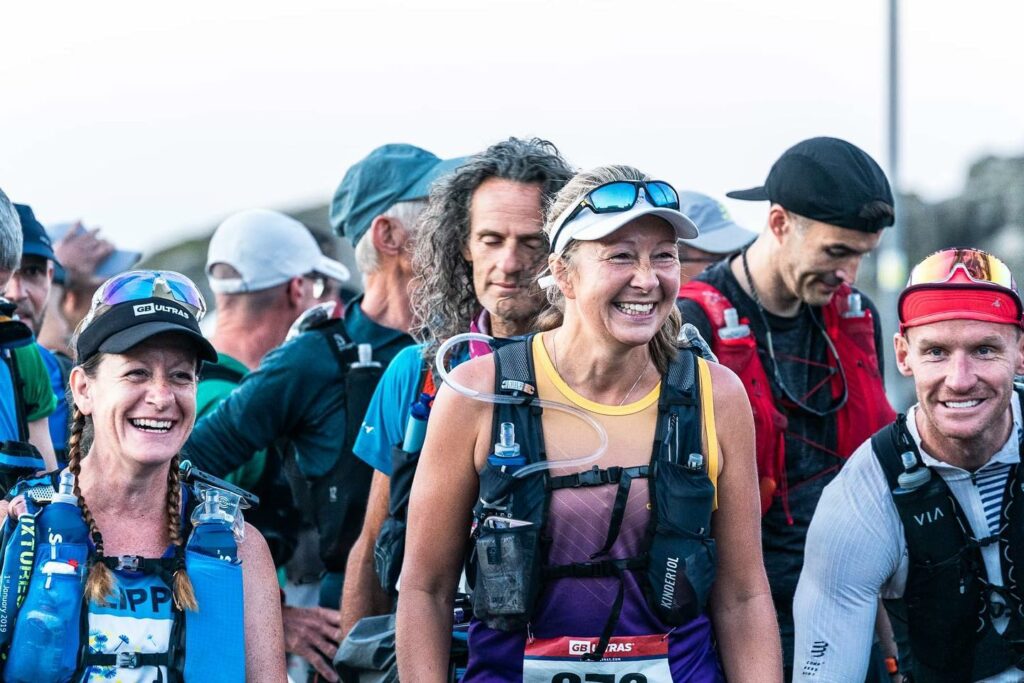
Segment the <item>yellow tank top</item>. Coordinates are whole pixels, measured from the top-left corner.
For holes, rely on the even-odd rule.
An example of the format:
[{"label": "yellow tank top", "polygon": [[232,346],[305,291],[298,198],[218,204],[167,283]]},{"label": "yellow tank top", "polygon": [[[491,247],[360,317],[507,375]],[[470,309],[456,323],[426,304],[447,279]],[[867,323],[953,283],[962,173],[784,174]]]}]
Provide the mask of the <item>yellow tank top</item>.
[{"label": "yellow tank top", "polygon": [[[595,464],[600,468],[641,466],[650,464],[657,418],[661,383],[636,401],[620,406],[605,405],[589,400],[575,391],[558,375],[542,341],[542,335],[535,335],[532,349],[539,398],[570,404],[585,411],[605,428],[608,436],[608,449]],[[605,542],[617,490],[617,486],[598,486],[555,490],[552,495],[549,520],[550,531],[554,540],[551,561],[557,564],[587,561]],[[548,461],[555,462],[581,457],[595,451],[599,444],[599,437],[591,426],[571,414],[545,408],[542,417],[543,436]],[[623,523],[617,539],[608,556],[614,558],[635,557],[639,552],[650,514],[647,480],[642,478],[631,481]],[[710,376],[702,360],[700,370],[703,416],[712,421],[706,437],[709,471],[712,481],[716,482],[719,463],[717,443],[713,429],[713,401],[710,390]],[[551,476],[559,476],[586,469],[590,467],[552,467]]]}]

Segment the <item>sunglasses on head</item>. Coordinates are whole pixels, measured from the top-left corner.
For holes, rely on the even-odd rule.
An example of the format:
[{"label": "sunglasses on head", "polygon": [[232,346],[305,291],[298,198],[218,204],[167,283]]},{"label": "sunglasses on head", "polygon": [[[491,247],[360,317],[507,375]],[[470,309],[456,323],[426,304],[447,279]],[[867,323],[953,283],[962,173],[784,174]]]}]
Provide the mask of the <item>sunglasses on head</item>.
[{"label": "sunglasses on head", "polygon": [[934,253],[915,266],[911,272],[907,287],[934,284],[943,284],[951,280],[955,272],[960,269],[975,284],[999,287],[1017,294],[1017,287],[1009,267],[997,257],[981,250],[969,248],[951,248]]},{"label": "sunglasses on head", "polygon": [[598,186],[583,196],[563,219],[554,232],[550,242],[550,247],[553,252],[559,236],[564,227],[574,220],[586,207],[596,214],[602,214],[622,212],[632,209],[639,201],[642,191],[646,202],[654,206],[678,210],[680,206],[678,193],[671,185],[663,181],[624,181],[615,181]]},{"label": "sunglasses on head", "polygon": [[160,298],[176,301],[194,315],[197,321],[201,321],[207,310],[204,298],[196,286],[189,278],[176,272],[159,270],[137,270],[123,273],[110,279],[95,293],[90,310],[83,324],[83,329],[96,317],[116,305],[145,299]]}]

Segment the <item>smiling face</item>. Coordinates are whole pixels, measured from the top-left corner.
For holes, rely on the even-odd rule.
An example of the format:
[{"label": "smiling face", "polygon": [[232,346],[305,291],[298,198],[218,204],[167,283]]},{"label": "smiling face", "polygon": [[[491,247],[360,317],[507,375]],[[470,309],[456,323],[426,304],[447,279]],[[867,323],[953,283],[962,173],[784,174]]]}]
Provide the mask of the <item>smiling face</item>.
[{"label": "smiling face", "polygon": [[568,269],[555,268],[563,292],[584,325],[595,331],[598,337],[622,346],[633,347],[647,344],[658,332],[674,305],[679,286],[680,270],[675,232],[663,219],[647,215],[632,221],[603,239],[581,242],[571,255],[572,267]]},{"label": "smiling face", "polygon": [[918,424],[923,440],[934,455],[942,455],[944,443],[976,444],[990,456],[1005,442],[1012,419],[1009,409],[1014,375],[1024,373],[1024,340],[1019,329],[1011,325],[968,320],[949,320],[913,327],[905,335],[895,336],[896,361],[902,374],[913,377],[920,408]]},{"label": "smiling face", "polygon": [[855,282],[858,269],[863,257],[877,246],[881,238],[880,233],[868,233],[800,218],[788,212],[787,227],[779,235],[781,247],[777,259],[778,271],[784,284],[793,296],[806,303],[815,306],[825,306],[842,283],[851,284]]},{"label": "smiling face", "polygon": [[70,382],[76,404],[83,413],[92,417],[94,436],[92,451],[141,466],[167,463],[183,446],[194,425],[196,409],[197,363],[195,347],[182,336],[169,333],[152,337],[123,354],[108,354],[103,356],[91,378],[81,366],[73,369]]},{"label": "smiling face", "polygon": [[534,280],[546,254],[546,241],[542,229],[543,218],[541,202],[542,192],[539,184],[528,184],[497,178],[488,178],[474,191],[469,211],[470,231],[462,256],[471,264],[474,289],[477,299],[491,315],[492,332],[497,336],[511,336],[522,333],[543,304],[543,297]]}]

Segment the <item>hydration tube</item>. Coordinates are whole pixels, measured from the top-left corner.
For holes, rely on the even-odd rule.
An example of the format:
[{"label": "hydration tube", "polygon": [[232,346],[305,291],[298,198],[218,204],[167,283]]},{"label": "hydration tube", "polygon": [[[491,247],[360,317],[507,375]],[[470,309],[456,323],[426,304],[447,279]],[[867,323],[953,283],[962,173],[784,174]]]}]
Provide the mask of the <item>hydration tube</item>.
[{"label": "hydration tube", "polygon": [[[532,400],[532,404],[564,412],[577,417],[594,429],[599,439],[599,444],[596,450],[588,455],[567,460],[553,461],[541,461],[521,467],[511,475],[515,478],[520,478],[548,469],[589,465],[600,459],[608,448],[608,437],[605,428],[586,412],[574,406],[540,398]],[[454,390],[466,397],[484,402],[516,405],[524,403],[523,399],[515,397],[477,391],[459,384],[452,379],[445,367],[445,357],[451,348],[463,342],[477,341],[489,344],[495,340],[488,335],[477,333],[462,333],[454,336],[445,341],[438,350],[435,357],[435,365],[441,379]]]}]

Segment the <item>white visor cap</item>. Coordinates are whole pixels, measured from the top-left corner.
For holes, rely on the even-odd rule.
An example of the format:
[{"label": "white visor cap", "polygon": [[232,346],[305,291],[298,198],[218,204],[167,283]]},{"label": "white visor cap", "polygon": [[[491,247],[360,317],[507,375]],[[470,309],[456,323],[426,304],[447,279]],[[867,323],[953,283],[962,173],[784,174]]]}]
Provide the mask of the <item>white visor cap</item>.
[{"label": "white visor cap", "polygon": [[[300,222],[279,212],[262,209],[251,209],[234,214],[223,221],[214,232],[209,246],[206,270],[211,290],[217,293],[232,294],[259,291],[282,284],[293,278],[313,273],[341,282],[347,281],[351,274],[343,264],[324,255],[310,231]],[[214,278],[211,273],[213,266],[220,263],[232,266],[240,275],[236,278]]]}]

